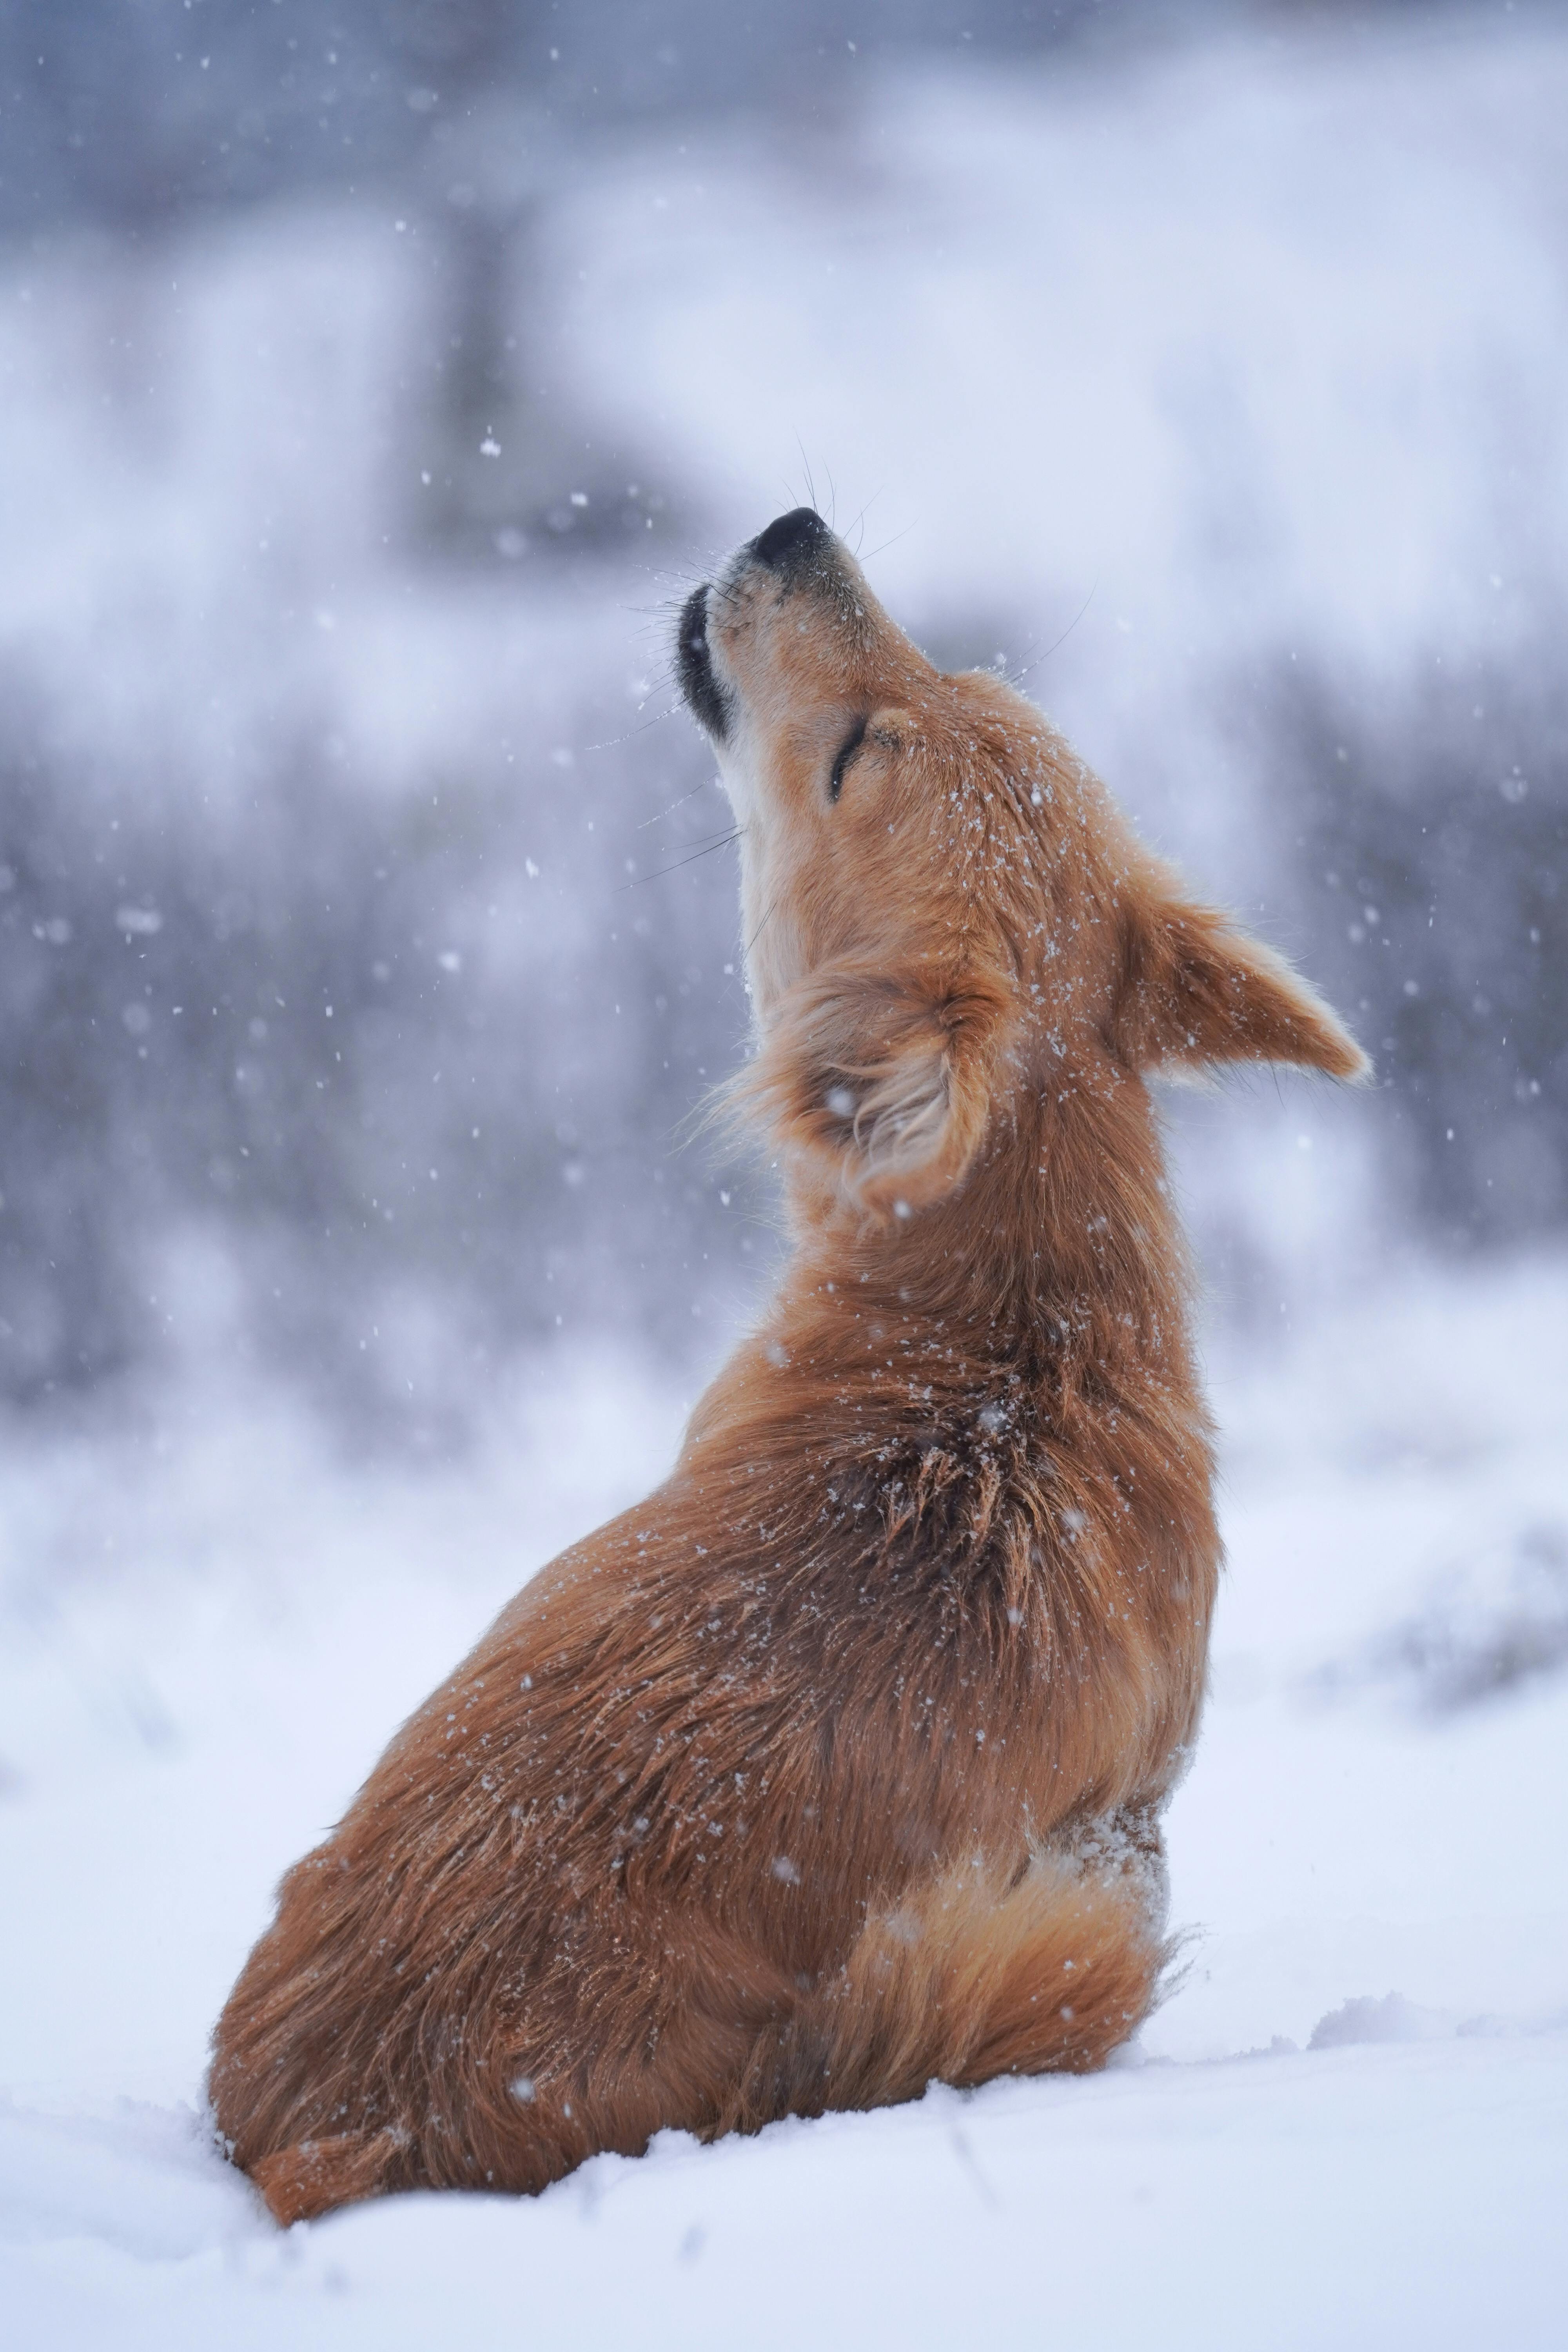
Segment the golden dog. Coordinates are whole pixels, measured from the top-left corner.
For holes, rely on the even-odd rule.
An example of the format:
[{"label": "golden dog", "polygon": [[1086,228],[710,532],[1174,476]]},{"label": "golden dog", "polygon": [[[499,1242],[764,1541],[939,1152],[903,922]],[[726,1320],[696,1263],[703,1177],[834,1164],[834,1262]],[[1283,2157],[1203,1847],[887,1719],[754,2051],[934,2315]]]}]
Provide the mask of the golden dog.
[{"label": "golden dog", "polygon": [[334,1834],[296,1866],[216,2027],[210,2090],[218,2127],[281,2221],[419,2184],[538,2190],[597,2150],[640,2151],[666,2126],[705,2137],[1014,2073],[1096,2067],[1149,2011],[1165,1957],[1160,1815],[1196,1732],[1217,1569],[1209,1427],[1188,1340],[1188,1276],[1146,1081],[1152,1068],[1261,1059],[1358,1076],[1364,1058],[1329,1011],[1279,957],[1184,891],[1039,712],[992,675],[939,675],[879,608],[853,559],[813,511],[779,518],[685,607],[677,651],[686,699],[714,743],[739,823],[757,1051],[733,1092],[782,1153],[795,1249],[776,1299],[699,1404],[668,1482],[540,1573],[388,1748]]}]

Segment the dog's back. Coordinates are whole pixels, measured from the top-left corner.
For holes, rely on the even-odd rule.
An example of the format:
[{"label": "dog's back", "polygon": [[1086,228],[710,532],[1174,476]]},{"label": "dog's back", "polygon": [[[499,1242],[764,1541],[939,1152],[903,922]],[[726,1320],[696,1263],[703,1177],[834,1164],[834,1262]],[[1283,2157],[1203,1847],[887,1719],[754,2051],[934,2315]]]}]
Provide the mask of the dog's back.
[{"label": "dog's back", "polygon": [[738,1097],[783,1148],[797,1247],[776,1303],[699,1406],[675,1473],[652,1498],[546,1569],[394,1742],[333,1838],[295,1870],[217,2027],[211,2089],[219,2125],[281,2219],[418,2182],[536,2189],[596,2149],[636,2150],[668,2124],[707,2134],[994,2075],[1099,2064],[1154,2000],[1165,1948],[1159,1812],[1195,1735],[1217,1566],[1207,1425],[1187,1346],[1185,1261],[1166,1199],[1147,1068],[1254,1056],[1357,1074],[1356,1047],[1279,960],[1183,893],[1037,712],[989,677],[941,678],[879,613],[848,556],[813,516],[773,524],[682,617],[687,697],[718,744],[741,824],[759,1048]]}]

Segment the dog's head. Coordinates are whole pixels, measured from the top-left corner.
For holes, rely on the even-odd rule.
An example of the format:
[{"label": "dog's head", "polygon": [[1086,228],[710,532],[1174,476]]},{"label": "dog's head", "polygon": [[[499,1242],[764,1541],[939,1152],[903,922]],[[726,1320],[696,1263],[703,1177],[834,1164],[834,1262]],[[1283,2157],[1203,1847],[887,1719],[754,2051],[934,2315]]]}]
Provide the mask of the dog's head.
[{"label": "dog's head", "polygon": [[881,611],[853,557],[810,508],[778,518],[684,605],[677,640],[679,677],[689,706],[713,742],[741,830],[744,938],[760,1048],[745,1085],[791,1153],[865,1213],[905,1216],[960,1184],[998,1110],[1019,1087],[1108,1085],[1147,1069],[1256,1058],[1360,1076],[1366,1060],[1330,1011],[1282,961],[1221,914],[1191,900],[1173,871],[1141,845],[1105,792],[1037,710],[992,673],[941,674]]}]

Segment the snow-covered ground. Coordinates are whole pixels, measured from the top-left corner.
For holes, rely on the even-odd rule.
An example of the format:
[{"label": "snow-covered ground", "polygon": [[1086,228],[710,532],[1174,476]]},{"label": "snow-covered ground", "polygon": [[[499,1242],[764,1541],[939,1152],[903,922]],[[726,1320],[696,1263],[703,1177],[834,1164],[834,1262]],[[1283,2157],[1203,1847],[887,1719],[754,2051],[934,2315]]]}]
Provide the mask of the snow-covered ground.
[{"label": "snow-covered ground", "polygon": [[281,2235],[206,2140],[199,2095],[205,2032],[285,1866],[336,1814],[387,1732],[533,1566],[659,1475],[688,1401],[647,1366],[564,1354],[507,1398],[477,1456],[417,1476],[334,1458],[276,1397],[172,1393],[131,1426],[10,1438],[2,1488],[0,1880],[8,1891],[0,1982],[0,2303],[15,2347],[433,2343],[943,2344],[1446,2347],[1560,2345],[1568,2285],[1568,1851],[1560,1815],[1568,1740],[1568,1264],[1539,1259],[1464,1276],[1413,1268],[1264,1349],[1215,1349],[1231,1567],[1217,1629],[1213,1698],[1196,1762],[1171,1815],[1174,1915],[1193,1930],[1185,1977],[1132,2051],[1100,2078],[1007,2084],[703,2149],[673,2137],[637,2164],[605,2158],[535,2202],[432,2195],[372,2206]]}]

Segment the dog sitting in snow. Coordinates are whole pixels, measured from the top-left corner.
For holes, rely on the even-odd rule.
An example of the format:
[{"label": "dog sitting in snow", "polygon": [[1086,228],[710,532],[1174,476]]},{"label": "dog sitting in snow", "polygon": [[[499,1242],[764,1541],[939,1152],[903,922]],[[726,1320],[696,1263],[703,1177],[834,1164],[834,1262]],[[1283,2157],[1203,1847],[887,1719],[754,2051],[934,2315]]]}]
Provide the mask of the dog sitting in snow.
[{"label": "dog sitting in snow", "polygon": [[756,1048],[733,1099],[780,1150],[795,1246],[778,1297],[699,1405],[668,1482],[540,1573],[389,1747],[334,1835],[296,1866],[217,2025],[210,2088],[218,2129],[281,2221],[416,2185],[539,2190],[597,2150],[638,2151],[666,2126],[705,2137],[1006,2074],[1097,2067],[1150,2010],[1165,1957],[1160,1814],[1194,1743],[1218,1564],[1208,1423],[1190,1351],[1187,1265],[1166,1192],[1149,1074],[1249,1059],[1359,1076],[1364,1058],[1330,1012],[1278,956],[1186,893],[1039,713],[992,674],[940,675],[881,612],[847,550],[808,509],[776,520],[685,606],[678,657],[686,700],[715,747],[739,824]]}]

